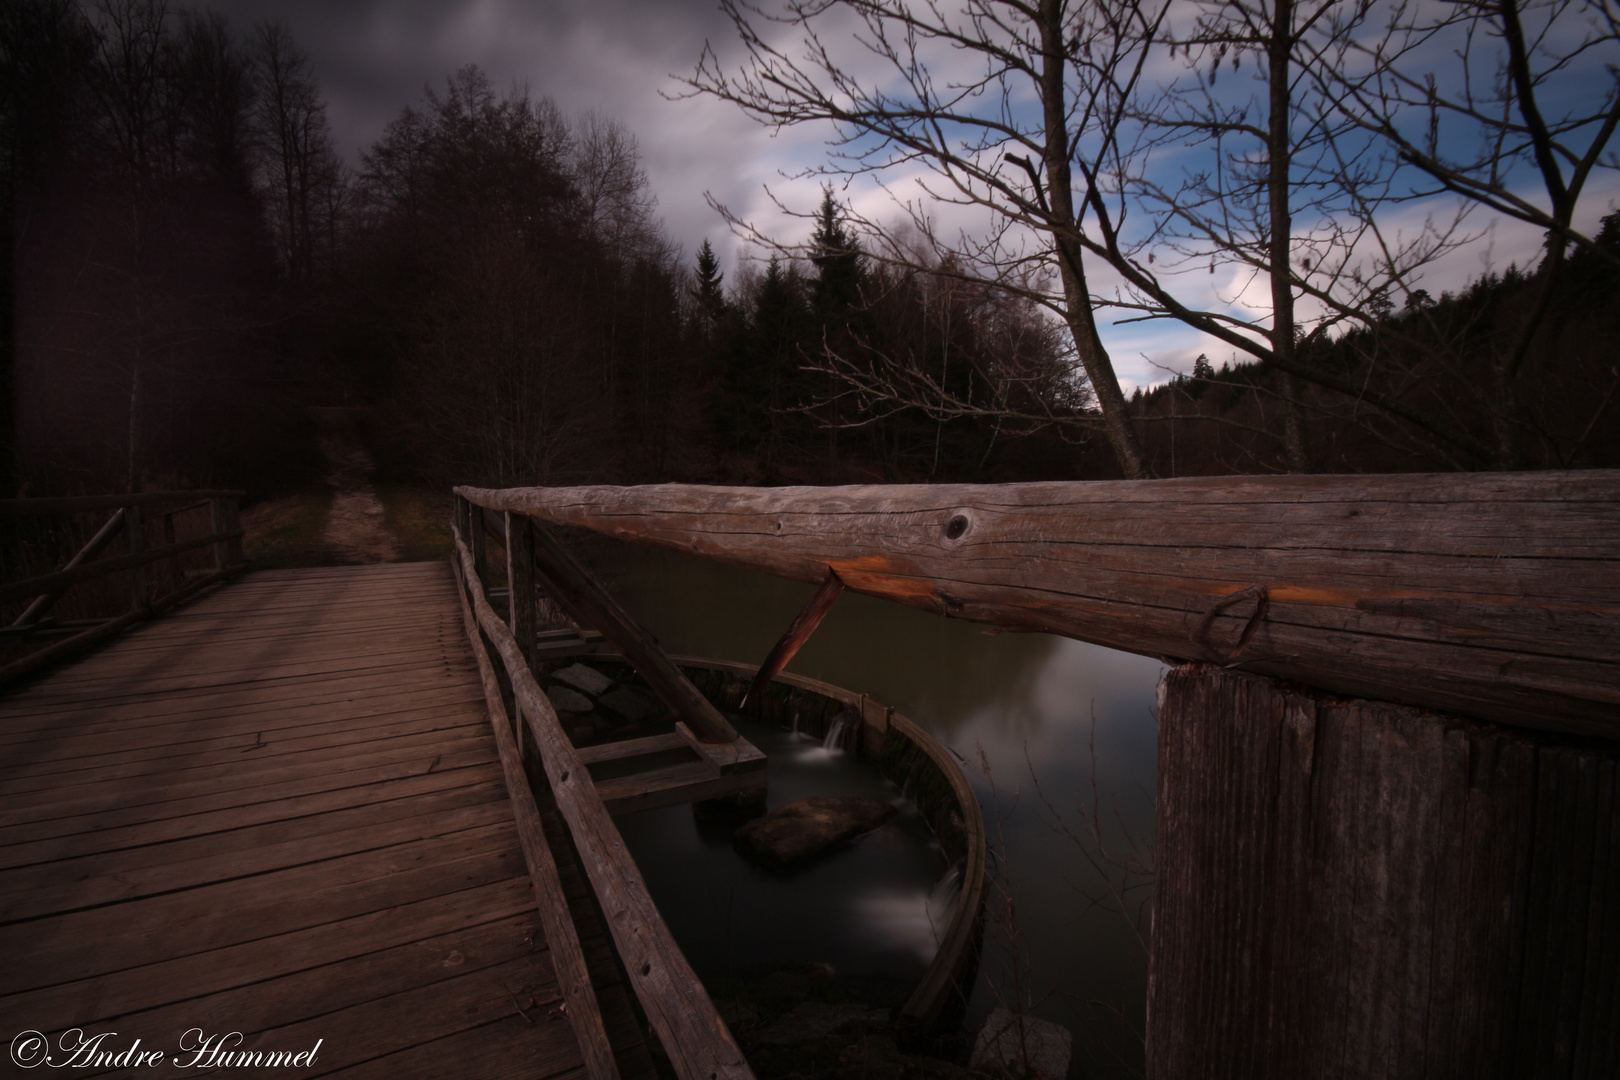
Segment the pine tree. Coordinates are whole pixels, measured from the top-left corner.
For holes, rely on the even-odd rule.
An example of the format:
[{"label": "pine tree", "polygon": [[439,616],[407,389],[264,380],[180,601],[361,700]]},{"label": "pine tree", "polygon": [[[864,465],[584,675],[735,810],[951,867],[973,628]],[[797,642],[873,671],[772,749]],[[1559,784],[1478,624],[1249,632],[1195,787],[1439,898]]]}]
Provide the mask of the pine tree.
[{"label": "pine tree", "polygon": [[719,272],[719,262],[706,238],[697,253],[697,284],[694,292],[698,304],[700,317],[705,323],[705,331],[712,331],[714,325],[724,313],[726,306],[722,290],[723,274]]},{"label": "pine tree", "polygon": [[814,295],[817,312],[823,320],[842,318],[858,302],[861,271],[859,242],[845,227],[840,207],[834,198],[832,189],[829,185],[824,188],[823,200],[817,214],[817,227],[812,236],[813,251],[810,257],[818,272]]}]

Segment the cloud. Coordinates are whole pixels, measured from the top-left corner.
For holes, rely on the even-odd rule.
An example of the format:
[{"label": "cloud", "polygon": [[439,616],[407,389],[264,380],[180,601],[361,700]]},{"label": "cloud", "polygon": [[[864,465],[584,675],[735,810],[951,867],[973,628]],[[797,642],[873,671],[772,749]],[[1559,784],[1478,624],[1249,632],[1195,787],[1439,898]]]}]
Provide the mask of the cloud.
[{"label": "cloud", "polygon": [[727,229],[702,196],[710,188],[723,200],[737,198],[739,178],[760,175],[759,164],[782,146],[735,108],[709,100],[670,101],[664,96],[680,89],[669,76],[692,71],[706,39],[728,49],[733,30],[711,0],[584,0],[535,4],[511,0],[375,0],[357,3],[326,0],[205,0],[204,5],[227,17],[240,35],[266,19],[282,21],[308,55],[327,100],[328,114],[339,150],[353,165],[403,108],[420,100],[425,86],[442,86],[446,76],[466,64],[478,64],[498,88],[525,84],[535,96],[549,96],[570,115],[592,110],[622,122],[637,137],[661,212],[673,237],[690,253],[708,236],[724,251]]},{"label": "cloud", "polygon": [[[338,148],[351,163],[382,134],[387,123],[458,67],[477,63],[501,89],[516,84],[553,99],[569,115],[593,111],[619,121],[636,136],[666,229],[690,256],[706,238],[714,245],[732,282],[747,245],[733,237],[709,198],[789,244],[807,239],[812,225],[803,217],[819,204],[821,178],[805,174],[828,160],[831,125],[803,125],[773,131],[734,106],[709,97],[681,97],[679,77],[691,74],[707,42],[730,71],[744,58],[734,28],[712,0],[377,0],[203,0],[243,34],[267,18],[282,21],[307,52],[324,91]],[[1127,322],[1130,312],[1103,311],[1099,326],[1127,392],[1189,370],[1201,351],[1218,364],[1234,358],[1234,349],[1167,320]],[[983,211],[932,202],[921,185],[945,192],[945,182],[915,162],[878,179],[864,176],[839,185],[838,196],[870,220],[887,223],[902,219],[906,200],[917,200],[943,237],[982,226]],[[1534,229],[1476,214],[1469,225],[1490,230],[1486,240],[1453,253],[1427,271],[1421,284],[1433,295],[1459,288],[1482,272],[1533,263],[1541,240]],[[1201,270],[1174,280],[1190,305],[1263,317],[1269,304],[1265,287],[1225,269],[1211,276]],[[834,11],[821,30],[835,61],[867,84],[902,92],[894,68],[856,41],[857,23],[847,11]],[[983,75],[982,63],[966,50],[944,50],[927,57],[937,87],[963,84]],[[1576,224],[1590,230],[1620,195],[1615,174],[1601,172]],[[1200,152],[1170,148],[1154,165],[1162,178],[1199,166]],[[763,25],[768,41],[796,60],[804,52],[792,27]],[[1112,296],[1120,281],[1094,258],[1086,263],[1094,292]],[[1223,95],[1252,96],[1251,72],[1220,81]],[[1413,203],[1390,226],[1415,229],[1433,208]],[[1032,107],[1030,94],[1016,86],[1005,104],[1016,113]],[[1181,73],[1183,62],[1158,57],[1155,72],[1166,78]],[[1002,100],[987,94],[972,107],[999,110]]]}]

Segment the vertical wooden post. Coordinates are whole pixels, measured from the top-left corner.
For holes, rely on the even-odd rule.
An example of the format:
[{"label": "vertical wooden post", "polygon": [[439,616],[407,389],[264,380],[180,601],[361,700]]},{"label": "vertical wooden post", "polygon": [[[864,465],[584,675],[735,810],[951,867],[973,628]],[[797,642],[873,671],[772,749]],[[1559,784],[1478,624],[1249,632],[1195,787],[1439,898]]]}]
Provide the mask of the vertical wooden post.
[{"label": "vertical wooden post", "polygon": [[466,498],[458,494],[453,496],[453,522],[457,533],[465,543],[470,543],[470,504]]},{"label": "vertical wooden post", "polygon": [[485,584],[487,573],[485,518],[483,508],[475,503],[469,503],[469,525],[465,536],[481,585]]},{"label": "vertical wooden post", "polygon": [[[519,513],[506,512],[505,523],[508,593],[508,624],[531,672],[534,668],[537,639],[534,558],[534,525],[527,516]],[[532,755],[531,742],[521,721],[522,707],[520,702],[514,716],[520,754],[526,760]]]},{"label": "vertical wooden post", "polygon": [[1620,745],[1457,719],[1410,707],[1337,698],[1218,667],[1187,665],[1169,675],[1159,716],[1160,763],[1147,1058],[1149,1080],[1231,1077],[1612,1077],[1620,1069]]},{"label": "vertical wooden post", "polygon": [[537,643],[533,524],[525,514],[509,512],[505,514],[507,573],[509,589],[509,626],[532,671]]},{"label": "vertical wooden post", "polygon": [[[136,555],[144,552],[144,520],[141,505],[132,504],[125,507],[126,533],[127,550],[130,555]],[[144,565],[130,568],[130,580],[131,610],[138,610],[147,605],[147,577]]]},{"label": "vertical wooden post", "polygon": [[[233,531],[239,531],[241,527],[240,506],[239,500],[234,496],[228,496],[224,501],[224,510],[227,529]],[[227,541],[227,556],[230,567],[242,567],[245,562],[242,539],[240,535],[231,537]]]},{"label": "vertical wooden post", "polygon": [[[211,518],[211,531],[216,535],[224,532],[227,528],[223,497],[213,497],[209,499]],[[226,541],[221,539],[214,542],[213,549],[216,572],[224,572],[229,565],[229,549]]]}]

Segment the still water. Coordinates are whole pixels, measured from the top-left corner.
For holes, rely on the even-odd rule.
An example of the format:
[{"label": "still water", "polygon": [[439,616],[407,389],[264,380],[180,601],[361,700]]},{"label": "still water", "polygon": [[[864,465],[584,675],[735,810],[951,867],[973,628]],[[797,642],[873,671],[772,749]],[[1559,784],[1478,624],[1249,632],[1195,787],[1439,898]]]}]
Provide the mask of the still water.
[{"label": "still water", "polygon": [[[1063,1024],[1076,1034],[1072,1077],[1124,1077],[1141,1072],[1156,758],[1154,704],[1163,664],[1053,635],[985,633],[985,628],[847,592],[788,669],[877,697],[908,716],[967,761],[995,854],[983,960],[966,1022],[973,1031],[997,1003],[1020,1003],[1036,1016]],[[903,974],[927,961],[930,886],[946,867],[925,842],[886,853],[870,849],[843,855],[839,875],[859,909],[820,898],[821,889],[778,890],[734,869],[718,873],[680,866],[673,831],[695,830],[689,811],[626,818],[626,837],[699,971],[765,960],[849,963],[851,933]],[[674,552],[595,539],[581,553],[608,588],[672,653],[759,662],[811,593],[812,587]],[[815,792],[815,746],[783,744],[773,756],[771,805]],[[863,868],[890,876],[862,890]],[[748,731],[749,738],[792,740],[786,733]],[[681,890],[702,904],[673,901]],[[783,770],[781,751],[799,764]]]}]

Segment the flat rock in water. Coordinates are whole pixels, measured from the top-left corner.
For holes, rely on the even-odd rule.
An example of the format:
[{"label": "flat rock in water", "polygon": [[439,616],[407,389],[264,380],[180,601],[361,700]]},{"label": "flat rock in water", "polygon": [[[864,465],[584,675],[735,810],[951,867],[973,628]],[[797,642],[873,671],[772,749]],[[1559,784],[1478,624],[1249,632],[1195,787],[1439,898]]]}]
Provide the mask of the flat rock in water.
[{"label": "flat rock in water", "polygon": [[789,803],[739,828],[733,836],[733,844],[741,854],[757,863],[774,868],[786,868],[802,864],[857,836],[877,828],[896,814],[895,808],[878,800],[850,797],[810,797]]},{"label": "flat rock in water", "polygon": [[597,670],[581,663],[576,663],[553,673],[552,678],[566,683],[592,696],[598,695],[612,685],[612,680]]},{"label": "flat rock in water", "polygon": [[563,686],[552,686],[545,690],[546,695],[555,709],[561,712],[583,713],[592,711],[593,704],[589,699],[573,690]]}]

